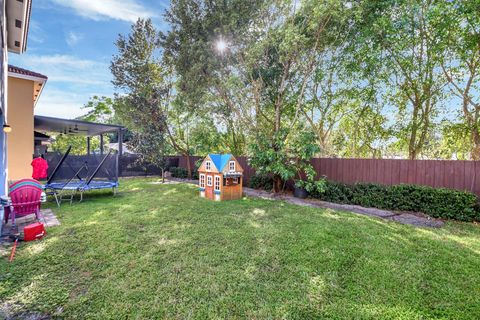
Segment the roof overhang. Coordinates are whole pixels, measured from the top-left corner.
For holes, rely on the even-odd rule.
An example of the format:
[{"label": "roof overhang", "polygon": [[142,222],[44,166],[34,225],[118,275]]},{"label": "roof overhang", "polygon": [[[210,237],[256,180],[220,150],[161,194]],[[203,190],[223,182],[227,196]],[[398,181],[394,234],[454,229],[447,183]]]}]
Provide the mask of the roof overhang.
[{"label": "roof overhang", "polygon": [[95,136],[107,133],[117,132],[125,129],[122,126],[106,124],[102,124],[73,119],[65,119],[35,115],[34,118],[34,130],[41,132],[55,132],[68,135],[87,136]]},{"label": "roof overhang", "polygon": [[34,140],[37,141],[47,141],[51,139],[51,137],[45,134],[35,131],[34,132]]},{"label": "roof overhang", "polygon": [[11,77],[27,80],[34,82],[34,90],[33,94],[34,108],[38,100],[48,79],[48,77],[39,73],[38,73],[21,68],[10,65],[8,67],[8,76]]},{"label": "roof overhang", "polygon": [[7,35],[8,50],[12,52],[20,54],[26,51],[27,45],[27,41],[30,18],[31,10],[31,0],[6,0]]}]

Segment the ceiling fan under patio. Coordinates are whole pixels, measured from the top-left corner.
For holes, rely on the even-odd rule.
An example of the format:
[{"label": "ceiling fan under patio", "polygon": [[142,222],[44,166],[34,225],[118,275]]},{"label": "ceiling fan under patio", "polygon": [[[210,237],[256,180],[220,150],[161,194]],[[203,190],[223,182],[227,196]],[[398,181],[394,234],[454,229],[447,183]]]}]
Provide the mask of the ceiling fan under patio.
[{"label": "ceiling fan under patio", "polygon": [[79,129],[77,125],[75,125],[73,129],[70,126],[68,132],[69,133],[73,133],[84,132],[88,132],[88,130],[86,129]]}]

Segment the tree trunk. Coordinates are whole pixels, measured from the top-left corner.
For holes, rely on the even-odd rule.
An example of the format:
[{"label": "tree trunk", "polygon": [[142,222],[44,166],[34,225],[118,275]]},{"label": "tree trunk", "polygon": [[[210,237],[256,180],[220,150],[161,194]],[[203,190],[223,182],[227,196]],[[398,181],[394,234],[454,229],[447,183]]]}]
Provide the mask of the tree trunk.
[{"label": "tree trunk", "polygon": [[186,160],[187,170],[188,178],[191,179],[192,179],[192,170],[190,162],[190,157],[189,153],[185,153],[184,156],[185,154]]},{"label": "tree trunk", "polygon": [[282,190],[282,180],[280,176],[278,175],[274,175],[273,178],[273,184],[274,192],[277,193],[281,192]]},{"label": "tree trunk", "polygon": [[419,125],[418,115],[420,107],[421,107],[417,97],[415,97],[413,103],[412,102],[413,107],[412,118],[411,123],[412,121],[412,126],[409,139],[408,153],[410,161],[411,160],[415,160],[417,156],[418,151],[417,144],[417,133]]},{"label": "tree trunk", "polygon": [[473,144],[471,150],[471,156],[472,160],[480,160],[480,134],[479,129],[477,125],[478,121],[477,120],[477,116],[478,110],[474,110],[474,112],[470,112],[468,108],[469,104],[468,95],[467,91],[464,95],[462,108],[464,113],[465,121],[471,132],[470,134]]},{"label": "tree trunk", "polygon": [[417,150],[416,152],[415,148],[411,149],[409,151],[409,160],[416,160],[417,156]]},{"label": "tree trunk", "polygon": [[476,127],[474,127],[473,126],[471,135],[472,135],[473,144],[471,154],[472,160],[480,160],[480,134]]}]

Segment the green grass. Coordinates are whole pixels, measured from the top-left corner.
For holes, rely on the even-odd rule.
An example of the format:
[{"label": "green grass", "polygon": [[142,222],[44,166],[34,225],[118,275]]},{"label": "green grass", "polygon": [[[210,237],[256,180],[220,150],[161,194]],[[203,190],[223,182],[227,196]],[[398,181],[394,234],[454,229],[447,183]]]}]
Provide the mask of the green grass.
[{"label": "green grass", "polygon": [[480,319],[480,227],[471,224],[449,223],[442,229],[422,229],[350,213],[296,206],[276,201],[248,199],[220,203],[198,198],[194,186],[182,184],[170,185],[150,184],[154,180],[132,179],[123,181],[120,193],[116,198],[101,193],[88,197],[85,202],[54,209],[63,225],[50,228],[47,238],[35,243],[21,243],[14,262],[10,264],[5,256],[0,258],[0,309],[16,313],[36,311],[55,317],[84,319],[159,318],[208,318],[301,319],[320,318],[349,319],[353,318],[412,319],[437,318]]}]

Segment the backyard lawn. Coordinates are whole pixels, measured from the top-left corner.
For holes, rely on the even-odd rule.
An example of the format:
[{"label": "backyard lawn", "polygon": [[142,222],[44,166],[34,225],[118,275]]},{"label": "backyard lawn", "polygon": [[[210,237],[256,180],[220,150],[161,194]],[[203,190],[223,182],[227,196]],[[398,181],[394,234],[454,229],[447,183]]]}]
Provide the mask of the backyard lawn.
[{"label": "backyard lawn", "polygon": [[452,222],[440,229],[423,229],[350,213],[296,206],[272,200],[246,199],[220,203],[198,198],[195,186],[184,184],[152,184],[153,179],[130,179],[121,181],[120,194],[115,198],[106,193],[87,197],[85,202],[53,209],[63,225],[50,228],[47,238],[35,243],[21,243],[14,262],[9,264],[6,257],[0,258],[0,310],[23,317],[29,312],[64,318],[138,318],[252,318],[256,319],[365,318],[401,318],[405,319],[434,318],[480,319],[480,226]]}]

